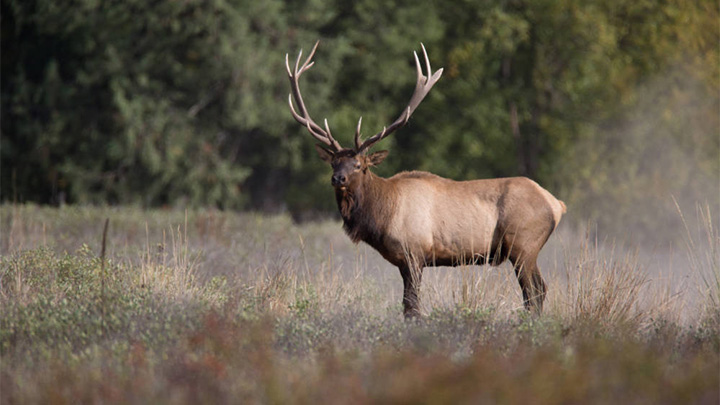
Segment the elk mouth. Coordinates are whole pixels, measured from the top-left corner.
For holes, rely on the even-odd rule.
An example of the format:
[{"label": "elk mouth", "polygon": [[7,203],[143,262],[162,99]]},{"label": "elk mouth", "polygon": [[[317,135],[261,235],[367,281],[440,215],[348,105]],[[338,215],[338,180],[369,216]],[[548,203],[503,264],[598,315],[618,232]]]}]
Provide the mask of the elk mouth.
[{"label": "elk mouth", "polygon": [[348,184],[346,183],[342,184],[333,184],[333,187],[335,191],[340,192],[343,194],[347,194],[348,192]]},{"label": "elk mouth", "polygon": [[345,191],[347,190],[348,184],[348,183],[344,177],[342,180],[333,177],[331,183],[334,188],[338,190]]}]

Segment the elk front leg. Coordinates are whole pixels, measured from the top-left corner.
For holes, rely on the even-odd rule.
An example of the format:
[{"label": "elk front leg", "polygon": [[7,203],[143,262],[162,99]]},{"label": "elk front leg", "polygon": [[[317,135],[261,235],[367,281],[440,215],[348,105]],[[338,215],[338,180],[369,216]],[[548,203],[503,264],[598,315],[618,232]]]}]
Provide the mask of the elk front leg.
[{"label": "elk front leg", "polygon": [[422,267],[417,265],[404,265],[399,267],[401,275],[403,279],[404,288],[403,297],[403,303],[404,315],[406,319],[418,317],[420,316],[419,303],[420,305],[419,296],[422,273]]}]

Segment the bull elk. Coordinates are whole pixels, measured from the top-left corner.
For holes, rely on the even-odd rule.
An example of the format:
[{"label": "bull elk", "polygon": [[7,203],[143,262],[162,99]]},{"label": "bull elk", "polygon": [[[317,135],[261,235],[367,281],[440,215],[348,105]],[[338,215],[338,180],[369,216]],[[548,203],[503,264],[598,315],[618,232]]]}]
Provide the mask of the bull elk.
[{"label": "bull elk", "polygon": [[421,43],[427,73],[425,77],[416,51],[417,84],[409,103],[394,122],[366,140],[361,139],[361,117],[355,132],[353,148],[343,148],[332,135],[326,119],[321,127],[310,116],[303,100],[299,85],[300,76],[314,64],[313,59],[319,40],[303,63],[301,50],[292,70],[286,53],[286,67],[291,86],[289,104],[292,115],[319,143],[315,145],[320,158],[331,165],[333,172],[331,179],[345,231],[354,242],[364,241],[375,249],[388,261],[399,268],[404,283],[403,304],[405,317],[419,316],[419,291],[423,268],[427,266],[455,266],[465,264],[485,264],[498,265],[508,258],[512,263],[522,291],[525,308],[536,313],[541,313],[547,289],[537,264],[538,254],[566,211],[566,205],[533,181],[524,177],[455,181],[422,171],[401,172],[389,178],[381,178],[369,169],[386,159],[387,151],[368,153],[370,147],[406,124],[415,110],[441,76],[442,69],[432,73],[427,53]]}]

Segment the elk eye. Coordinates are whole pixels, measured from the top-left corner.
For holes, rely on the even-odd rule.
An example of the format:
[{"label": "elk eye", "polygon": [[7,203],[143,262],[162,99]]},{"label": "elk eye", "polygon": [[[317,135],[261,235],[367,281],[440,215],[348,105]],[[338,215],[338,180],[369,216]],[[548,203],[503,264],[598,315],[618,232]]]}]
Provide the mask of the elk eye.
[{"label": "elk eye", "polygon": [[362,166],[361,165],[360,162],[356,162],[355,164],[355,168],[358,169]]}]

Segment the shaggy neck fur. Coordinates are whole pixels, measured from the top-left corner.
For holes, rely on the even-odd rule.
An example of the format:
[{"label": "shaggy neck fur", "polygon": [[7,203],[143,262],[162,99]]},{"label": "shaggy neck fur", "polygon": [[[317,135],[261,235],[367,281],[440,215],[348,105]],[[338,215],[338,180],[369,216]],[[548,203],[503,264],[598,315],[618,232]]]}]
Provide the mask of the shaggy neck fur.
[{"label": "shaggy neck fur", "polygon": [[374,247],[380,246],[386,229],[395,207],[395,197],[386,180],[375,175],[368,170],[357,183],[350,186],[344,191],[336,189],[336,199],[344,224],[344,229],[353,242],[364,241]]}]

